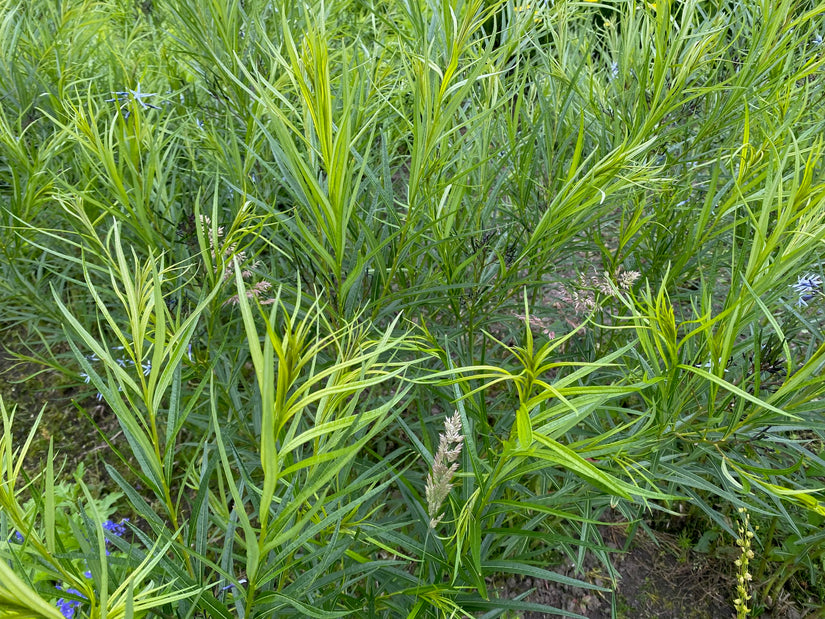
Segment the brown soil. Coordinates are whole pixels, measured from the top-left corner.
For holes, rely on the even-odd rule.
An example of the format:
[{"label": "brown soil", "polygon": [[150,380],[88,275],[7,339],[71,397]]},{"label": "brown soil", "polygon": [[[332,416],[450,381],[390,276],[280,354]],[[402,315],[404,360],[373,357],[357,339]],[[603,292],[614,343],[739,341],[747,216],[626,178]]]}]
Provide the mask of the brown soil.
[{"label": "brown soil", "polygon": [[[621,549],[627,541],[615,526],[603,532],[609,546],[616,551],[612,558],[619,577],[614,584],[594,557],[588,557],[581,572],[569,564],[549,568],[560,574],[614,590],[613,595],[546,581],[509,581],[499,595],[503,598],[512,598],[528,589],[535,589],[525,601],[549,605],[591,619],[610,619],[615,616],[620,619],[730,619],[735,613],[729,597],[735,586],[730,568],[706,556],[684,551],[675,556],[673,548],[675,541],[664,535],[658,543],[646,538],[638,537],[631,548],[624,553]],[[523,619],[539,619],[547,617],[563,617],[560,613],[527,612],[519,616]]]},{"label": "brown soil", "polygon": [[[614,593],[603,593],[547,581],[510,579],[498,589],[499,598],[515,599],[525,592],[531,590],[525,601],[546,605],[589,619],[719,619],[731,619],[737,617],[732,602],[735,585],[732,562],[680,548],[675,536],[657,532],[655,541],[645,534],[639,534],[626,552],[622,550],[627,540],[617,526],[601,531],[608,545],[615,550],[611,560],[620,577],[613,582],[595,558],[588,556],[581,571],[568,564],[548,568],[559,574],[612,589]],[[766,619],[825,619],[825,609],[813,609],[804,614],[787,597],[776,603],[773,609],[764,611],[758,616]],[[515,619],[539,619],[571,616],[558,613],[526,612],[506,616]]]},{"label": "brown soil", "polygon": [[111,458],[110,451],[95,425],[117,442],[120,437],[118,421],[109,408],[95,400],[93,388],[83,384],[74,384],[58,372],[42,365],[17,359],[0,347],[0,393],[7,413],[14,413],[13,434],[15,447],[23,445],[42,410],[43,414],[28,451],[25,467],[29,472],[41,471],[52,440],[56,470],[62,470],[62,476],[71,477],[78,465],[83,463],[85,470],[84,480],[92,486],[105,477],[102,457]]}]

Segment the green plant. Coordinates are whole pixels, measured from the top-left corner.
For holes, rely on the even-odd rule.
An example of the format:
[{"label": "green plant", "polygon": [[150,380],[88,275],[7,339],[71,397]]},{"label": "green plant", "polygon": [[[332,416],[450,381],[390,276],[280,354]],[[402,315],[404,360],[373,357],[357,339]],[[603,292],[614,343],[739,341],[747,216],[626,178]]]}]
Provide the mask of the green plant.
[{"label": "green plant", "polygon": [[[34,439],[8,418],[3,445],[3,532],[30,530],[19,563],[4,550],[1,598],[54,617],[50,578],[82,593],[85,615],[240,616],[495,616],[526,611],[565,612],[530,602],[528,589],[501,600],[490,585],[504,575],[601,590],[581,570],[589,553],[616,577],[602,528],[616,523],[655,535],[658,523],[683,520],[686,543],[709,548],[711,536],[736,535],[735,519],[743,507],[755,523],[751,569],[755,605],[815,585],[822,573],[823,334],[823,83],[825,8],[809,0],[744,0],[517,4],[498,0],[218,1],[28,3],[0,0],[0,323],[9,354],[61,374],[71,397],[108,444],[102,504],[80,481],[47,467],[40,478],[27,478],[23,459]],[[99,528],[118,494],[117,510],[134,518],[111,561]],[[86,507],[79,520],[50,509],[65,490]],[[552,572],[561,559],[578,566],[577,579]],[[92,582],[79,574],[82,559],[94,563]],[[43,431],[64,420],[43,414]]]}]

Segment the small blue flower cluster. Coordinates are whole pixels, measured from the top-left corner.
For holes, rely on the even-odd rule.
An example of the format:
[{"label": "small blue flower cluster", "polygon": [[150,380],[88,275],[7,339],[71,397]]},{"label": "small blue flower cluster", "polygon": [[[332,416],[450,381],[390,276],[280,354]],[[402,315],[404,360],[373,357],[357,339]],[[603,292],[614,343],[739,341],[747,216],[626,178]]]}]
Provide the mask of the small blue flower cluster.
[{"label": "small blue flower cluster", "polygon": [[106,556],[110,556],[108,545],[112,538],[107,533],[111,534],[117,537],[122,537],[126,531],[125,523],[130,520],[127,518],[118,523],[116,523],[110,520],[107,520],[102,523],[102,527],[104,530],[104,536],[106,543]]},{"label": "small blue flower cluster", "polygon": [[[56,604],[58,609],[66,619],[72,619],[76,610],[80,607],[82,603],[80,599],[64,598],[59,598]],[[66,588],[65,593],[76,596],[80,598],[87,599],[81,592],[73,588]],[[57,590],[63,590],[60,586],[56,585]]]},{"label": "small blue flower cluster", "polygon": [[[64,590],[60,585],[55,585],[56,589],[76,597],[72,598],[62,597],[57,600],[56,605],[61,614],[67,619],[73,619],[76,610],[82,605],[82,600],[77,598],[88,599],[81,592],[74,588],[69,587]],[[117,523],[110,520],[103,521],[102,526],[107,546],[111,539],[109,535],[120,537],[124,535],[126,531],[125,523],[129,520],[124,519]],[[88,579],[92,578],[91,570],[86,570],[83,575]],[[22,536],[17,532],[18,539],[22,541]],[[110,551],[106,548],[106,556],[110,555]]]},{"label": "small blue flower cluster", "polygon": [[[107,520],[102,523],[102,526],[104,530],[118,537],[122,537],[126,533],[126,528],[125,523],[129,521],[128,517],[127,519],[123,519],[120,523],[116,523],[110,520]],[[107,541],[109,541],[109,537],[105,536]]]},{"label": "small blue flower cluster", "polygon": [[[130,359],[125,359],[120,357],[114,360],[121,367],[126,368],[131,366],[135,366],[135,362]],[[141,369],[144,376],[148,377],[152,370],[151,361],[147,361],[141,364]],[[90,376],[85,372],[80,372],[79,376],[83,379],[84,383],[89,384],[90,382]],[[93,363],[100,360],[96,354],[92,353],[91,355],[86,356],[86,359]],[[99,391],[96,395],[97,401],[102,401],[103,396]],[[110,350],[123,350],[124,346],[116,346]],[[122,391],[122,386],[117,389]]]},{"label": "small blue flower cluster", "polygon": [[797,307],[807,307],[809,302],[820,289],[823,282],[821,277],[816,274],[807,273],[798,277],[797,283],[790,285],[798,295],[798,299],[796,303]]},{"label": "small blue flower cluster", "polygon": [[[110,99],[106,99],[106,102],[115,102],[120,104],[120,111],[125,112],[129,103],[133,101],[140,105],[144,109],[162,109],[157,106],[145,102],[144,99],[157,96],[157,93],[150,93],[142,92],[140,86],[139,82],[135,90],[129,89],[122,91],[116,91],[111,94],[115,95]],[[128,118],[128,114],[124,115]]]}]

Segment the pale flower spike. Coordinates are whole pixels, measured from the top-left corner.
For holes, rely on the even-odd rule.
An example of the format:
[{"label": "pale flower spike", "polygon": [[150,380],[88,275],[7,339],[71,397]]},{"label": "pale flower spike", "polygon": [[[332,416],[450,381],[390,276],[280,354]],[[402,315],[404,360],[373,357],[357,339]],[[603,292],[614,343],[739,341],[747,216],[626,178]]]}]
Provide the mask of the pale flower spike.
[{"label": "pale flower spike", "polygon": [[[552,321],[548,319],[543,319],[533,315],[529,315],[529,324],[531,328],[539,331],[550,339],[555,339],[555,332],[549,328],[552,324]],[[521,314],[515,314],[516,317],[523,321],[527,320],[525,316]]]},{"label": "pale flower spike", "polygon": [[[221,252],[225,265],[222,278],[225,282],[234,278],[235,268],[233,258],[241,265],[241,278],[246,281],[251,279],[254,274],[253,270],[261,264],[257,260],[250,263],[244,251],[237,251],[235,242],[227,247],[221,248]],[[211,254],[216,270],[218,269],[218,251],[216,251],[224,234],[224,226],[217,227],[214,239],[211,229],[211,221],[208,216],[200,215],[200,221],[205,231],[210,246]],[[274,298],[264,298],[265,293],[271,288],[271,283],[262,279],[250,287],[246,292],[246,297],[251,300],[255,299],[262,305],[268,305],[275,302]],[[223,306],[239,304],[239,295],[234,295],[223,302]]]},{"label": "pale flower spike", "polygon": [[461,418],[457,411],[453,416],[445,419],[445,433],[439,436],[439,446],[435,456],[431,473],[427,477],[425,492],[428,506],[428,513],[431,519],[429,524],[430,528],[435,528],[443,517],[439,512],[443,503],[453,486],[451,482],[453,476],[459,466],[457,460],[461,452],[463,441]]}]

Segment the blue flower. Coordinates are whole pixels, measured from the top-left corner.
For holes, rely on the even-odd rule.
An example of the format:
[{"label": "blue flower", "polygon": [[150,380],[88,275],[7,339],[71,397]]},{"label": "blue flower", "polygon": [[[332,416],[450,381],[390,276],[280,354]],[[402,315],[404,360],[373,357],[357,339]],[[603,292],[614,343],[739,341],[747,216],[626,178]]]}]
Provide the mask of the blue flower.
[{"label": "blue flower", "polygon": [[136,90],[128,89],[124,91],[117,91],[112,93],[114,97],[105,101],[110,102],[116,102],[121,104],[121,111],[125,108],[130,101],[133,101],[140,105],[143,109],[151,108],[152,109],[161,109],[154,105],[144,102],[143,99],[157,96],[157,93],[150,93],[142,92],[140,86],[139,82]]},{"label": "blue flower", "polygon": [[[72,619],[76,610],[81,606],[81,601],[76,599],[59,598],[56,604],[57,608],[66,619]],[[77,596],[84,599],[88,599],[83,594],[76,589],[72,588],[67,588],[65,593]],[[62,590],[62,588],[57,584],[55,589]]]},{"label": "blue flower", "polygon": [[[123,519],[120,523],[116,523],[110,520],[107,520],[102,523],[102,526],[104,530],[118,537],[122,537],[126,533],[126,528],[125,523],[128,522],[128,519]],[[110,541],[110,537],[106,536],[106,542]]]},{"label": "blue flower", "polygon": [[[230,584],[220,589],[221,592],[224,591],[235,588],[235,584]],[[246,578],[242,578],[237,582],[241,585],[248,583]]]},{"label": "blue flower", "polygon": [[798,299],[796,303],[797,307],[807,307],[809,302],[819,290],[822,285],[822,278],[816,274],[807,273],[798,277],[797,283],[790,285],[798,295]]}]

